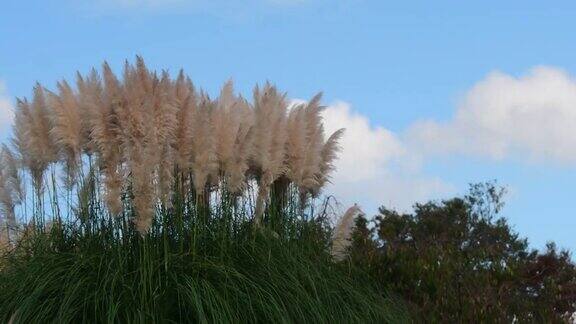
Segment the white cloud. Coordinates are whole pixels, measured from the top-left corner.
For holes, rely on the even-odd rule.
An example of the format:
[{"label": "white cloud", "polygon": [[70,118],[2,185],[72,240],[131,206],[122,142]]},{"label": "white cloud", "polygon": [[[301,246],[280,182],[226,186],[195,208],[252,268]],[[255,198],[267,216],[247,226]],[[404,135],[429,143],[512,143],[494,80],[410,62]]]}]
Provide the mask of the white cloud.
[{"label": "white cloud", "polygon": [[374,212],[373,208],[384,205],[402,210],[408,210],[414,203],[443,196],[454,191],[453,187],[439,179],[426,176],[421,173],[418,161],[396,134],[382,127],[375,127],[371,126],[368,118],[352,110],[349,104],[342,102],[337,102],[325,108],[323,115],[326,131],[330,134],[340,128],[346,129],[341,141],[342,151],[336,163],[336,170],[332,179],[332,184],[326,188],[326,193],[333,194],[346,205],[357,203],[365,207],[367,212]]},{"label": "white cloud", "polygon": [[571,163],[576,162],[576,137],[573,133],[576,129],[576,81],[561,69],[549,67],[535,67],[526,75],[518,78],[499,72],[493,72],[470,89],[458,106],[453,118],[447,122],[426,121],[415,123],[408,132],[408,139],[424,153],[446,154],[455,153],[477,155],[497,160],[508,158],[550,162]]},{"label": "white cloud", "polygon": [[5,134],[9,131],[12,121],[14,115],[12,105],[7,92],[5,84],[1,79],[0,81],[0,135]]},{"label": "white cloud", "polygon": [[404,148],[400,142],[393,133],[382,127],[371,127],[367,118],[359,114],[352,111],[349,105],[343,102],[338,102],[324,109],[323,116],[327,133],[330,134],[338,129],[343,128],[347,129],[341,141],[343,151],[337,163],[339,180],[348,181],[363,181],[379,175],[386,171],[382,166],[385,165],[393,159],[401,156],[405,153]]}]

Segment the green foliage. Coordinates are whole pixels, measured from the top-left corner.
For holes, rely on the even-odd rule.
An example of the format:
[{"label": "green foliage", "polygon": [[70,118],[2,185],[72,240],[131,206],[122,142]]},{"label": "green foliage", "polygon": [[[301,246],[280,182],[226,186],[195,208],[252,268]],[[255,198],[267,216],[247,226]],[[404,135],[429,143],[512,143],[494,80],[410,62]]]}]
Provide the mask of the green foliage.
[{"label": "green foliage", "polygon": [[373,227],[369,227],[366,218],[358,218],[350,258],[357,266],[365,268],[382,288],[398,294],[410,302],[423,319],[434,322],[474,322],[480,320],[491,322],[553,322],[562,321],[576,310],[576,269],[567,251],[558,252],[552,244],[544,254],[528,250],[527,241],[518,237],[503,218],[496,217],[503,205],[502,200],[504,190],[498,188],[492,183],[472,185],[469,195],[436,203],[417,204],[413,214],[401,214],[382,207]]},{"label": "green foliage", "polygon": [[0,272],[0,322],[29,323],[231,323],[277,322],[282,323],[336,323],[407,322],[407,316],[393,300],[380,294],[369,284],[356,275],[356,270],[342,267],[331,260],[328,250],[330,230],[323,218],[311,218],[290,199],[286,205],[268,210],[264,218],[264,227],[256,229],[248,217],[245,204],[224,195],[207,209],[197,202],[184,202],[175,197],[173,207],[159,210],[149,234],[141,237],[130,221],[128,212],[121,218],[110,217],[98,208],[99,202],[90,194],[81,212],[83,221],[52,221],[51,225],[31,227],[16,249],[4,257],[5,269]]}]

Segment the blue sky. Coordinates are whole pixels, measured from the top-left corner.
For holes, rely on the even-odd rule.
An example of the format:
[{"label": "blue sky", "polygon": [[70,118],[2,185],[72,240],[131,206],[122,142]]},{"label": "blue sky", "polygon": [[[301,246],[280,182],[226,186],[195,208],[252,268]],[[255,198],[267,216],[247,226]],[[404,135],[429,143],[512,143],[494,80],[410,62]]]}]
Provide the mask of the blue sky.
[{"label": "blue sky", "polygon": [[527,236],[534,247],[542,247],[548,239],[576,251],[574,204],[576,176],[576,127],[576,67],[576,4],[569,1],[400,1],[332,0],[248,0],[243,2],[192,0],[6,1],[0,4],[0,137],[7,138],[10,108],[15,97],[28,96],[36,80],[51,89],[60,78],[72,79],[76,70],[84,72],[105,60],[118,69],[124,61],[140,53],[151,67],[174,72],[183,67],[198,85],[214,94],[229,77],[234,79],[237,90],[247,95],[255,83],[271,80],[293,98],[305,99],[323,90],[328,128],[351,125],[345,141],[342,165],[330,189],[346,203],[359,202],[369,214],[382,204],[406,210],[416,200],[435,199],[465,192],[468,183],[495,179],[510,189],[504,214],[522,236]]}]

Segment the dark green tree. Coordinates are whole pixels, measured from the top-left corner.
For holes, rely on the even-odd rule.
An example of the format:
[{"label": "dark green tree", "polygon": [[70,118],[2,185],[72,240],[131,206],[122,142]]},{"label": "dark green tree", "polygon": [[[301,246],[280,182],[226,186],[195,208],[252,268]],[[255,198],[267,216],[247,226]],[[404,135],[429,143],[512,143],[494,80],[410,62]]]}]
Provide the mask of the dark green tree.
[{"label": "dark green tree", "polygon": [[374,220],[375,226],[371,231],[366,225],[367,219],[359,219],[353,238],[351,257],[357,265],[364,266],[381,288],[400,295],[410,302],[424,320],[436,322],[474,322],[480,320],[492,322],[552,322],[561,321],[576,310],[576,270],[567,251],[558,252],[554,245],[550,245],[545,253],[529,250],[527,240],[519,237],[499,214],[503,206],[504,190],[493,183],[472,185],[468,195],[443,201],[415,205],[413,214],[404,214],[382,207]]},{"label": "dark green tree", "polygon": [[[352,235],[351,254],[353,263],[360,265],[370,265],[374,264],[374,258],[377,257],[377,247],[376,243],[373,239],[374,229],[368,227],[368,221],[364,215],[360,213],[355,222],[355,229]],[[369,270],[368,268],[363,270]]]}]

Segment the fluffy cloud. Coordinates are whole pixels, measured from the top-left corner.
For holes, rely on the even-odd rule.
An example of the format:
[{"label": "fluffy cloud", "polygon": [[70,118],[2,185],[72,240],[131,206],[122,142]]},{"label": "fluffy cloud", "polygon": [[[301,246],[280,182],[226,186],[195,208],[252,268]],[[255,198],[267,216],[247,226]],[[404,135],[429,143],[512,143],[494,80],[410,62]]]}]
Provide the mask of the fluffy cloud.
[{"label": "fluffy cloud", "polygon": [[402,210],[408,210],[415,202],[443,196],[454,191],[453,187],[439,179],[425,176],[420,171],[419,164],[413,155],[396,134],[382,127],[373,127],[365,116],[353,111],[349,104],[342,102],[337,102],[323,110],[323,116],[327,133],[331,133],[340,128],[346,128],[345,133],[341,141],[342,151],[339,159],[336,163],[336,171],[333,176],[331,185],[326,188],[326,192],[334,195],[347,206],[357,202],[365,208],[367,212],[373,212],[375,208],[383,204]]},{"label": "fluffy cloud", "polygon": [[13,112],[12,105],[6,90],[5,83],[0,79],[0,135],[7,133],[10,127],[13,117]]},{"label": "fluffy cloud", "polygon": [[374,128],[370,126],[369,121],[366,117],[352,111],[350,106],[343,102],[338,102],[326,108],[323,112],[323,117],[327,133],[330,134],[338,129],[343,128],[347,129],[341,141],[343,151],[337,163],[338,177],[339,180],[350,182],[367,180],[375,176],[382,175],[386,170],[382,167],[392,160],[401,156],[405,153],[404,148],[396,136],[391,132],[384,128],[378,127]]},{"label": "fluffy cloud", "polygon": [[447,154],[454,153],[478,155],[497,160],[506,158],[565,163],[576,163],[576,137],[574,133],[576,126],[576,81],[561,69],[549,67],[536,67],[526,75],[518,78],[499,72],[493,72],[479,82],[467,93],[458,107],[453,118],[447,122],[426,121],[415,123],[408,133],[409,141],[425,153]]}]

